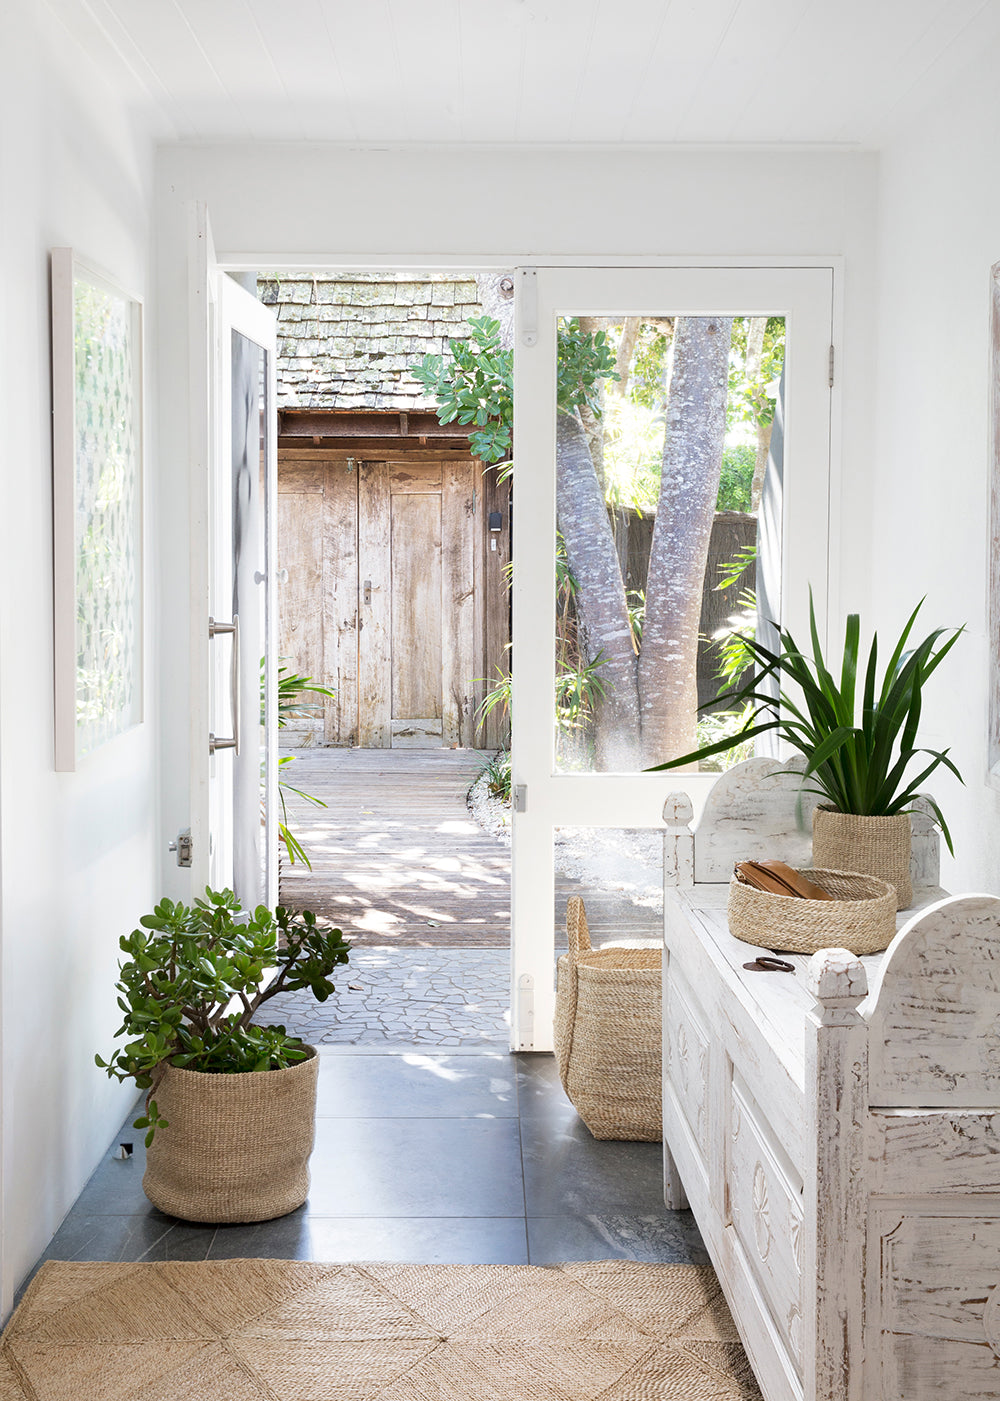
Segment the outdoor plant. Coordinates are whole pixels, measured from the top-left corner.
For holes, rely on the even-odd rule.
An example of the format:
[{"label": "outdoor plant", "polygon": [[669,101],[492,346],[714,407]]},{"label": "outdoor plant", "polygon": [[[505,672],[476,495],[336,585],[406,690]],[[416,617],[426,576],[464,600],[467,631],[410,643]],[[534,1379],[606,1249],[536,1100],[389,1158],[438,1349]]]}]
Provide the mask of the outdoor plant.
[{"label": "outdoor plant", "polygon": [[489,795],[509,804],[511,800],[511,790],[512,774],[510,753],[501,748],[480,771],[480,776],[484,776]]},{"label": "outdoor plant", "polygon": [[[277,685],[277,722],[279,728],[284,728],[290,719],[300,718],[309,713],[303,707],[302,698],[306,693],[333,698],[335,693],[329,688],[315,683],[311,677],[295,673],[282,663],[278,666]],[[285,844],[291,866],[299,858],[308,870],[312,869],[310,860],[303,846],[289,826],[285,793],[292,792],[317,806],[327,807],[324,800],[289,783],[282,775],[282,768],[294,761],[295,755],[283,754],[278,759],[278,796],[282,814],[278,822],[278,839]],[[261,723],[264,723],[263,709],[265,690],[264,666],[266,661],[261,658]]]},{"label": "outdoor plant", "polygon": [[[253,1021],[261,1006],[279,993],[308,988],[321,1003],[335,990],[329,975],[348,960],[350,947],[340,929],[320,929],[311,910],[293,914],[280,905],[274,912],[262,905],[245,916],[233,892],[206,890],[204,899],[196,899],[191,907],[164,898],[130,935],[122,937],[118,1004],[125,1018],[115,1037],[126,1038],[107,1061],[97,1054],[96,1064],[119,1082],[131,1078],[139,1088],[155,1091],[157,1068],[165,1063],[197,1071],[222,1074],[277,1070],[308,1058],[308,1047],[280,1025],[257,1026]],[[146,1145],[151,1143],[157,1128],[167,1127],[151,1094],[134,1127],[147,1130]]]},{"label": "outdoor plant", "polygon": [[[722,752],[771,730],[806,758],[804,791],[818,794],[839,813],[888,817],[910,811],[924,781],[941,765],[963,781],[948,751],[916,747],[924,686],[965,629],[936,629],[914,647],[906,648],[922,602],[914,609],[896,643],[879,683],[878,670],[879,651],[877,633],[863,662],[860,653],[860,615],[848,615],[838,681],[823,655],[810,591],[811,656],[801,649],[787,629],[777,628],[781,649],[776,653],[748,635],[743,640],[756,665],[755,675],[720,699],[751,706],[746,725],[737,732],[681,757],[652,767],[651,771],[671,769]],[[953,853],[950,831],[936,802],[928,799],[948,846]],[[781,679],[778,698],[763,688],[769,676]],[[915,761],[924,765],[911,777]],[[930,756],[927,764],[917,756]]]}]

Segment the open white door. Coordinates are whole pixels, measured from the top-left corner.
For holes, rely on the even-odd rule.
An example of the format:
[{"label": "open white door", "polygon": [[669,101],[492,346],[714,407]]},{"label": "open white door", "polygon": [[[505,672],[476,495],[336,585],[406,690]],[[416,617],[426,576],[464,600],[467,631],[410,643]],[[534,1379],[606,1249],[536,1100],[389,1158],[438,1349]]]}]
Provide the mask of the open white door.
[{"label": "open white door", "polygon": [[[512,780],[515,794],[512,863],[512,1049],[544,1051],[552,1048],[554,918],[554,834],[560,826],[663,830],[662,809],[668,793],[686,789],[698,810],[715,778],[706,773],[647,774],[648,754],[592,767],[578,754],[561,755],[555,725],[557,520],[565,537],[576,476],[561,469],[557,488],[557,353],[560,329],[572,318],[597,317],[621,326],[628,317],[672,326],[702,318],[725,339],[726,350],[717,358],[724,398],[731,317],[784,319],[786,346],[773,445],[783,441],[782,457],[770,463],[757,529],[761,558],[756,581],[770,613],[799,635],[808,627],[808,587],[812,585],[820,618],[825,618],[828,584],[830,472],[830,350],[832,339],[833,273],[831,268],[520,269],[516,276],[513,624]],[[594,484],[587,528],[576,522],[577,539],[591,540],[606,527],[603,498]],[[603,560],[610,589],[621,591],[622,581],[612,542]],[[658,626],[650,590],[642,640]],[[643,696],[637,688],[640,742],[645,744]],[[627,674],[631,632],[626,620],[622,672]],[[664,760],[695,746],[689,745],[658,756]],[[684,488],[672,509],[685,511]],[[604,943],[620,931],[599,929]],[[711,529],[715,492],[706,509]],[[697,591],[700,607],[705,564]],[[612,668],[601,662],[604,681]]]},{"label": "open white door", "polygon": [[245,907],[277,902],[277,715],[276,594],[274,589],[276,473],[275,316],[216,266],[206,211],[200,206],[195,215],[191,273],[192,377],[192,561],[191,866],[195,894],[206,885],[233,888]]}]

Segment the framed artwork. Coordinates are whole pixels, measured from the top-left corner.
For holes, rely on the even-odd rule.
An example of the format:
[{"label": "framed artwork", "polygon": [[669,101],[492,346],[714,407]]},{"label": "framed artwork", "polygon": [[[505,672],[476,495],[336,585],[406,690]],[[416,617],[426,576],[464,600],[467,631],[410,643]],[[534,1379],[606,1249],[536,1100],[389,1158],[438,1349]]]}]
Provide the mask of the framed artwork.
[{"label": "framed artwork", "polygon": [[1000,263],[994,263],[990,276],[990,523],[989,644],[990,671],[989,678],[989,712],[987,716],[986,757],[986,782],[1000,790]]},{"label": "framed artwork", "polygon": [[56,248],[51,255],[53,419],[55,769],[73,771],[81,759],[142,721],[142,304],[78,258],[70,248]]}]

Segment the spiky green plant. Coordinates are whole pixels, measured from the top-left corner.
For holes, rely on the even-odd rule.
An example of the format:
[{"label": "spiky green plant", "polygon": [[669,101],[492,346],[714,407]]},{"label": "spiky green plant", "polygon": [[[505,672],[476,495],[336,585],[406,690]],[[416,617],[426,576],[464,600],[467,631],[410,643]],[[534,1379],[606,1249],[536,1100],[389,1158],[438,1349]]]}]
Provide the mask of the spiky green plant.
[{"label": "spiky green plant", "polygon": [[[839,682],[823,657],[810,590],[811,657],[800,648],[786,628],[777,628],[781,650],[775,653],[750,636],[744,639],[758,669],[752,679],[717,700],[753,706],[747,725],[736,733],[691,753],[653,767],[658,770],[670,769],[722,752],[771,730],[806,758],[804,790],[818,795],[843,814],[887,816],[911,811],[923,783],[941,765],[963,781],[948,751],[916,747],[924,686],[965,629],[937,629],[908,651],[907,644],[923,600],[913,609],[878,684],[878,639],[875,633],[864,666],[860,655],[860,615],[847,617]],[[937,803],[927,798],[952,854],[950,831]],[[780,698],[767,694],[761,686],[771,676],[781,679]],[[931,758],[912,778],[911,764],[921,755]],[[859,679],[862,683],[860,718],[857,713]],[[796,697],[788,693],[789,683],[798,689]]]}]

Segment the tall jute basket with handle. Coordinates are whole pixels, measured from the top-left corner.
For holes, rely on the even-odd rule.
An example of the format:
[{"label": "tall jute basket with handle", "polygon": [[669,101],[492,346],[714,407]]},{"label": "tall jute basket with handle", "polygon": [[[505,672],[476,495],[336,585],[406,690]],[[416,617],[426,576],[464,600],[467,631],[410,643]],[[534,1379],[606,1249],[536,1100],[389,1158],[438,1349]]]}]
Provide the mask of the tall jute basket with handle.
[{"label": "tall jute basket with handle", "polygon": [[310,1181],[308,1163],[314,1142],[316,1094],[319,1058],[311,1046],[309,1058],[283,1069],[241,1073],[206,1073],[164,1065],[150,1093],[168,1126],[158,1128],[148,1150],[143,1188],[150,1201],[166,1213],[193,1222],[242,1223],[269,1219],[292,1212],[306,1200]]},{"label": "tall jute basket with handle", "polygon": [[555,1051],[563,1088],[590,1131],[598,1139],[659,1141],[662,1134],[661,1073],[661,954],[659,948],[592,947],[582,898],[573,896],[567,903],[568,952],[558,960],[555,1030]]}]

